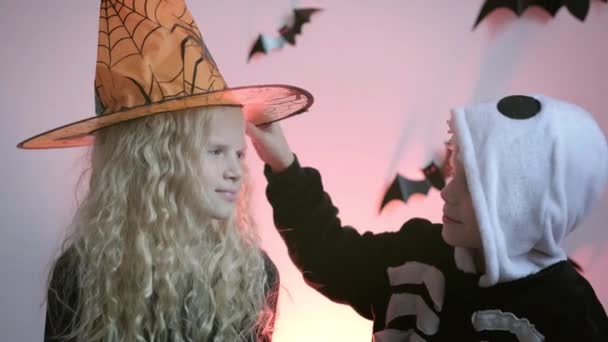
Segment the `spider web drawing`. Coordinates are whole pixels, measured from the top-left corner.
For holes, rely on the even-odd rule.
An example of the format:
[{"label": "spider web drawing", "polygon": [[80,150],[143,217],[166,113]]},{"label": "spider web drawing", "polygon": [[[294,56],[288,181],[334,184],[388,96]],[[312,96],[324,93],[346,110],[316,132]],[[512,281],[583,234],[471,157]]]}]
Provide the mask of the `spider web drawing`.
[{"label": "spider web drawing", "polygon": [[95,84],[96,108],[98,116],[137,106],[166,101],[175,98],[218,90],[226,88],[226,84],[204,42],[197,26],[187,8],[184,0],[101,0],[97,64]]}]

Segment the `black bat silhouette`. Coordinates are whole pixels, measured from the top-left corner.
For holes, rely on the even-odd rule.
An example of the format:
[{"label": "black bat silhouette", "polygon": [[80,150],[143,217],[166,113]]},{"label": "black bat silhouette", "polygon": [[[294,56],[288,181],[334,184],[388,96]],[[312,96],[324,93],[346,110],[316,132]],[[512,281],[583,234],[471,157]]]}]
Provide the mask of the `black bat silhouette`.
[{"label": "black bat silhouette", "polygon": [[430,182],[433,187],[439,190],[443,189],[445,185],[445,178],[442,172],[440,167],[433,162],[432,161],[429,165],[422,170],[424,174],[426,179]]},{"label": "black bat silhouette", "polygon": [[433,161],[429,165],[422,170],[426,179],[418,181],[410,180],[397,173],[395,178],[387,190],[383,198],[380,210],[382,210],[386,204],[392,200],[400,200],[406,203],[410,197],[415,194],[421,194],[426,195],[432,187],[441,190],[445,185],[445,179],[440,169]]},{"label": "black bat silhouette", "polygon": [[255,55],[258,53],[265,54],[272,50],[282,48],[285,43],[292,45],[295,45],[297,35],[301,34],[302,26],[306,23],[310,22],[310,19],[313,14],[322,10],[318,8],[300,8],[298,9],[294,9],[293,14],[293,24],[283,26],[278,30],[279,36],[268,36],[260,34],[252,46],[248,56],[248,62]]},{"label": "black bat silhouette", "polygon": [[[543,9],[553,17],[554,17],[561,7],[566,6],[570,12],[572,14],[583,22],[588,13],[590,5],[590,0],[486,0],[482,6],[474,26],[474,28],[487,16],[497,8],[507,8],[513,11],[517,16],[521,16],[530,6],[537,6]],[[608,0],[601,0],[605,2],[608,2]]]}]

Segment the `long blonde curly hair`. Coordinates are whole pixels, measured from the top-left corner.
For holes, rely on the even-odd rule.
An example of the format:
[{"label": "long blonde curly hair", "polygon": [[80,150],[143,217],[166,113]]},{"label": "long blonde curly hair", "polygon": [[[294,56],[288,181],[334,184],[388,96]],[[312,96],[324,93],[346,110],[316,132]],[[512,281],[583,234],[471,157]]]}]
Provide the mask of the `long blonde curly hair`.
[{"label": "long blonde curly hair", "polygon": [[71,308],[77,314],[64,338],[75,338],[79,341],[242,341],[251,336],[270,335],[274,317],[266,296],[270,286],[258,237],[247,206],[249,194],[246,167],[235,214],[227,220],[214,220],[207,214],[205,197],[200,176],[202,150],[210,121],[217,115],[222,115],[222,107],[160,114],[120,124],[98,131],[92,148],[89,190],[79,206],[63,249],[72,252],[70,272],[63,275],[64,279],[76,276],[77,289],[51,289],[53,274],[49,275],[49,289],[78,295],[77,307]]}]

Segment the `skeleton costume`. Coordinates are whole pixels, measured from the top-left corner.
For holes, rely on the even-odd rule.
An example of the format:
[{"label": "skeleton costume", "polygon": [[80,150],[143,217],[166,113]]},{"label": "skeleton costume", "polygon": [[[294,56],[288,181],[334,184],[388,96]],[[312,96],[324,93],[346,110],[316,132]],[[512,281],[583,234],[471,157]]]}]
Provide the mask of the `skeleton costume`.
[{"label": "skeleton costume", "polygon": [[373,321],[373,342],[417,341],[515,341],[525,342],[582,341],[608,341],[608,319],[590,284],[572,266],[559,243],[579,224],[598,201],[608,175],[608,149],[604,135],[589,113],[578,106],[542,95],[507,97],[501,100],[453,110],[452,118],[479,227],[485,260],[485,273],[478,272],[469,249],[448,246],[441,237],[442,226],[420,218],[409,219],[397,232],[361,234],[352,227],[342,225],[336,208],[323,188],[321,177],[317,170],[300,166],[297,158],[288,169],[274,175],[268,165],[264,170],[268,181],[267,196],[274,210],[274,221],[288,248],[289,254],[308,284],[333,301],[349,305],[361,315]]}]

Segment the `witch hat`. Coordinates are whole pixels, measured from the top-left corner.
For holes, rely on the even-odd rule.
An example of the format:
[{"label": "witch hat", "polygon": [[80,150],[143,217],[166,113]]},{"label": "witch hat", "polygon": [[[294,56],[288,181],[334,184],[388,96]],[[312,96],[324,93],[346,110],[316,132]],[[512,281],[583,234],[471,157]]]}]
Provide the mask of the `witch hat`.
[{"label": "witch hat", "polygon": [[37,135],[18,144],[19,148],[34,149],[82,146],[92,143],[94,131],[125,121],[155,114],[198,107],[213,106],[238,106],[242,108],[247,120],[257,125],[273,122],[306,111],[313,103],[313,96],[304,89],[288,85],[257,85],[229,88],[204,42],[201,34],[186,5],[185,0],[102,0],[99,19],[98,48],[94,88],[95,92],[96,115]]}]

